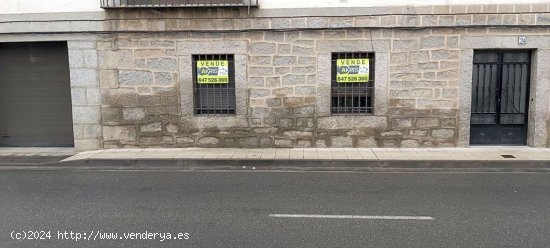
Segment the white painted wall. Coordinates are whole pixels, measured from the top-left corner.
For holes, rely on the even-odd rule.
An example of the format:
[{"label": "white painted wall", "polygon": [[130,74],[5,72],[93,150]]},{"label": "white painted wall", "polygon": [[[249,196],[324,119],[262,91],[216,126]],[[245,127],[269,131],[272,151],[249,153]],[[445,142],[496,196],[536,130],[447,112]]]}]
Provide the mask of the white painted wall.
[{"label": "white painted wall", "polygon": [[100,4],[100,0],[0,0],[0,14],[8,14],[31,13],[65,12],[76,12],[97,11],[101,11]]},{"label": "white painted wall", "polygon": [[549,0],[259,0],[260,2],[261,8],[300,8],[323,7],[364,7],[387,6],[392,6],[407,5],[411,6],[430,5],[454,5],[477,4],[511,4],[534,3],[547,3]]},{"label": "white painted wall", "polygon": [[[432,5],[467,4],[509,4],[532,3],[544,3],[549,0],[259,0],[261,9],[294,8],[336,7],[362,7],[385,6],[412,5]],[[98,11],[103,11],[100,7],[100,0],[0,0],[0,14],[38,13],[59,12],[75,12]]]}]

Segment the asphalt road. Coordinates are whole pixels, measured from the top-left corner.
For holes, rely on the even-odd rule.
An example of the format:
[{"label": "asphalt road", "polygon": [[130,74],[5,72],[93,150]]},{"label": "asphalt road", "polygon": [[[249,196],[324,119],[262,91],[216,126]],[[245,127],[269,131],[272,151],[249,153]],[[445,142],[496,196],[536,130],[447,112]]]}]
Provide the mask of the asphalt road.
[{"label": "asphalt road", "polygon": [[[0,171],[0,247],[550,247],[550,173],[448,173],[319,173],[217,172],[45,171]],[[286,218],[270,217],[271,214],[323,215],[318,218]],[[139,233],[147,239],[155,236],[155,240],[127,240],[128,232]],[[117,240],[100,240],[101,235],[94,236],[98,233],[117,233]],[[386,215],[387,218],[424,217],[434,219],[363,219]],[[166,232],[179,239],[167,239]],[[38,240],[28,240],[29,236],[42,238]],[[339,215],[335,219],[324,215]],[[26,235],[27,239],[16,240]]]}]

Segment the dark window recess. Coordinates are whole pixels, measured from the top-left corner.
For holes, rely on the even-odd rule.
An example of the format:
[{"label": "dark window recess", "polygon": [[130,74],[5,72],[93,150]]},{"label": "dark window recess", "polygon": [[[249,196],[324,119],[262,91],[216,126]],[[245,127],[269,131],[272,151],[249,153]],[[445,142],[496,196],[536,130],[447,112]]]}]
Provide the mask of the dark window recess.
[{"label": "dark window recess", "polygon": [[[331,113],[334,115],[361,114],[373,114],[374,93],[375,57],[374,53],[332,53],[332,61],[331,98]],[[358,82],[338,82],[337,77],[337,61],[340,59],[369,59],[369,76],[368,80],[362,80]]]},{"label": "dark window recess", "polygon": [[[195,115],[234,115],[236,111],[235,82],[234,55],[193,55],[193,68],[194,102]],[[227,61],[228,77],[227,82],[210,82],[208,77],[199,80],[198,75],[198,63],[201,61]]]}]

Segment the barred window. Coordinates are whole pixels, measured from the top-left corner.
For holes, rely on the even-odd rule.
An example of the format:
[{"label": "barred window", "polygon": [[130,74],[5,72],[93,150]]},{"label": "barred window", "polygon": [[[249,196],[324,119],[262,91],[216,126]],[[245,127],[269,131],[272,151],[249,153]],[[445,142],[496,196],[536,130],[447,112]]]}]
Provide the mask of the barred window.
[{"label": "barred window", "polygon": [[375,58],[374,53],[366,53],[360,52],[358,53],[332,53],[332,69],[331,92],[331,111],[333,115],[358,114],[373,114],[374,93],[374,60]]},{"label": "barred window", "polygon": [[193,69],[194,107],[196,115],[234,115],[236,111],[235,82],[234,55],[193,55]]}]

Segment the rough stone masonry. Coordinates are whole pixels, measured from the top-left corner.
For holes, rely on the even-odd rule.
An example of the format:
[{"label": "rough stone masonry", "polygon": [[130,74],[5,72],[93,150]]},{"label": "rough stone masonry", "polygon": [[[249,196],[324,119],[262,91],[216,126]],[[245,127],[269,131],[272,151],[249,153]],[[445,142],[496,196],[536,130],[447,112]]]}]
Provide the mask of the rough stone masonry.
[{"label": "rough stone masonry", "polygon": [[[462,117],[468,110],[469,94],[464,85],[471,84],[471,53],[474,48],[517,48],[517,35],[527,35],[542,55],[550,48],[548,43],[550,18],[545,13],[469,13],[466,8],[460,13],[438,13],[432,7],[429,14],[383,15],[350,17],[226,18],[195,20],[165,20],[149,17],[138,20],[117,20],[103,26],[110,33],[94,35],[94,41],[83,41],[91,47],[80,51],[88,53],[83,65],[73,68],[70,73],[97,74],[100,88],[100,137],[94,136],[99,127],[87,124],[82,126],[87,135],[97,137],[102,148],[145,147],[447,147],[464,146],[463,142],[468,136],[468,120]],[[330,113],[331,52],[375,52],[375,75],[374,112],[370,115],[351,115],[337,116]],[[192,56],[202,54],[235,54],[236,99],[237,114],[226,116],[198,116],[193,113]],[[548,95],[540,96],[544,117],[532,115],[547,124]],[[547,146],[546,126],[541,126],[543,138],[533,137],[534,146]],[[94,89],[82,89],[88,96],[87,101],[95,101]],[[546,82],[547,71],[537,73],[537,77]],[[95,63],[97,67],[95,71],[85,65]],[[80,63],[76,57],[71,59],[71,64]],[[94,111],[93,107],[81,110]],[[96,64],[92,55],[98,56]]]},{"label": "rough stone masonry", "polygon": [[[99,69],[102,97],[102,119],[105,148],[141,146],[184,147],[191,146],[214,147],[413,147],[456,146],[456,140],[459,62],[459,37],[450,30],[427,29],[418,31],[396,30],[351,30],[295,31],[283,32],[269,31],[232,34],[212,34],[186,33],[153,37],[134,35],[118,35],[98,41]],[[215,46],[229,42],[246,42],[247,49],[246,68],[236,68],[247,72],[243,88],[248,100],[237,106],[245,110],[243,115],[215,117],[196,117],[192,114],[182,114],[181,108],[190,107],[180,105],[182,96],[193,97],[179,92],[185,83],[189,86],[193,82],[180,77],[181,72],[192,68],[179,66],[186,51],[180,51],[178,44],[202,39],[222,41],[210,45]],[[318,102],[330,99],[318,99],[323,82],[318,82],[318,58],[319,48],[334,51],[357,51],[346,48],[347,42],[367,42],[371,39],[376,41],[375,50],[389,55],[389,61],[375,60],[380,67],[389,67],[389,79],[385,91],[377,90],[375,97],[387,102],[386,113],[377,112],[372,116],[343,116],[333,117],[328,113],[320,113]],[[206,47],[206,50],[219,50],[214,47]],[[342,125],[344,121],[354,125]],[[226,53],[235,53],[227,49]]]}]

